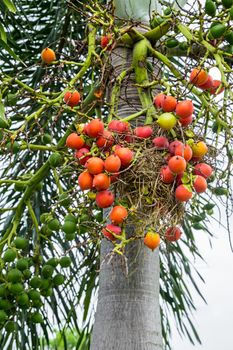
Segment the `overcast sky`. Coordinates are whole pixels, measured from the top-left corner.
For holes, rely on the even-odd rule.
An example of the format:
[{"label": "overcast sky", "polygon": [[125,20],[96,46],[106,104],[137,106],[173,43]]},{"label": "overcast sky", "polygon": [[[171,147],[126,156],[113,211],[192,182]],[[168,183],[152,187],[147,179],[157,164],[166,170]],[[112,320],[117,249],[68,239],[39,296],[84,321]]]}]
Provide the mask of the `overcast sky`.
[{"label": "overcast sky", "polygon": [[[230,249],[227,232],[217,225],[213,225],[210,229],[216,235],[212,242],[214,247],[211,249],[208,241],[207,234],[201,231],[196,231],[196,235],[198,240],[198,246],[206,262],[199,262],[197,265],[206,282],[202,287],[203,293],[209,305],[207,305],[197,296],[194,300],[196,301],[197,311],[195,314],[196,326],[199,334],[202,340],[202,345],[192,346],[186,338],[182,340],[174,327],[173,333],[172,350],[233,350],[233,254]],[[233,217],[231,217],[231,226],[233,234]]]}]

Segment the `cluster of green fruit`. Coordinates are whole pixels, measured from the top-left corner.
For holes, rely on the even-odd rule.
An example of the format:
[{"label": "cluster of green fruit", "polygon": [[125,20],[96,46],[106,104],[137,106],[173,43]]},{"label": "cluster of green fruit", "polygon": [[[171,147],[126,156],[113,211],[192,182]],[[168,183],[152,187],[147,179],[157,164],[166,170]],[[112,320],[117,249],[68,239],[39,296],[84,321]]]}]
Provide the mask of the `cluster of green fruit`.
[{"label": "cluster of green fruit", "polygon": [[0,300],[0,328],[4,328],[8,332],[12,332],[18,329],[19,326],[17,322],[17,313],[21,310],[27,309],[29,317],[27,321],[35,323],[43,323],[43,316],[38,310],[43,306],[43,302],[42,298],[51,296],[53,292],[53,288],[56,288],[65,282],[65,276],[61,273],[56,271],[59,263],[60,268],[66,268],[70,266],[71,262],[70,258],[65,256],[59,259],[51,258],[45,262],[42,263],[42,258],[39,254],[32,257],[27,257],[29,245],[29,241],[23,237],[16,237],[12,243],[11,247],[7,248],[3,253],[1,260],[1,269]]},{"label": "cluster of green fruit", "polygon": [[[77,217],[72,214],[67,214],[64,218],[64,223],[61,225],[60,221],[55,217],[54,213],[43,213],[40,218],[41,223],[43,224],[41,228],[41,234],[47,236],[51,236],[54,232],[58,232],[60,229],[64,232],[66,241],[70,241],[74,240],[77,233],[81,234],[87,232],[88,228],[86,224],[90,219],[89,215],[86,208],[79,208],[79,216]],[[70,205],[70,200],[69,203],[64,203],[66,204]]]},{"label": "cluster of green fruit", "polygon": [[226,41],[228,45],[226,49],[228,53],[233,53],[233,31],[229,25],[230,24],[225,21],[219,21],[218,18],[220,18],[220,13],[216,14],[217,10],[221,12],[223,10],[227,11],[227,21],[232,20],[233,20],[233,0],[223,0],[220,2],[209,0],[207,0],[205,4],[205,10],[206,14],[212,17],[216,17],[216,21],[212,21],[209,31],[207,35],[207,39],[211,41],[212,45],[217,45],[219,40],[224,40]]}]

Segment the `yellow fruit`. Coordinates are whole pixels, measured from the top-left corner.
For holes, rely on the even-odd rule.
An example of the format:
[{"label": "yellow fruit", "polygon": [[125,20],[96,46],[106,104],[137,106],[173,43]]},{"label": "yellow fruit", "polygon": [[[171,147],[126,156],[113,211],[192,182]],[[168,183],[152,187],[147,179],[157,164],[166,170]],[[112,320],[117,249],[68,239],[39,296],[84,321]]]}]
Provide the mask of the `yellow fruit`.
[{"label": "yellow fruit", "polygon": [[160,236],[159,234],[152,231],[148,231],[145,236],[144,239],[144,243],[148,248],[152,249],[152,251],[159,246],[160,242]]},{"label": "yellow fruit", "polygon": [[157,121],[161,129],[168,130],[172,129],[176,125],[177,121],[176,117],[171,113],[164,113],[160,115]]},{"label": "yellow fruit", "polygon": [[51,49],[47,47],[48,48],[43,49],[41,53],[41,57],[43,62],[47,64],[52,62],[56,60],[56,56],[54,51]]}]

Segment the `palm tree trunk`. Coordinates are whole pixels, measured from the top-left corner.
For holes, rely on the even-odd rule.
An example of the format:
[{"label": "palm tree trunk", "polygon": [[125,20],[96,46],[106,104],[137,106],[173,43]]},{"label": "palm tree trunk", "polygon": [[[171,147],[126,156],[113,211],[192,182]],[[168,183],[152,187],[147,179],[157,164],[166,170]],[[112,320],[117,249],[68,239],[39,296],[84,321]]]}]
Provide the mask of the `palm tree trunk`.
[{"label": "palm tree trunk", "polygon": [[[162,342],[159,297],[159,258],[158,249],[153,252],[144,246],[140,240],[135,241],[126,247],[125,258],[118,255],[112,256],[110,253],[113,247],[111,242],[103,240],[101,246],[101,266],[100,273],[98,303],[92,337],[91,350],[162,350]],[[131,75],[121,87],[120,95],[121,99],[118,108],[118,116],[125,117],[142,109],[141,104],[138,96],[137,89],[133,87],[134,77]],[[112,56],[112,63],[114,70],[114,75],[118,76],[121,71],[130,67],[132,60],[132,50],[119,47],[114,50]],[[132,226],[127,234],[132,234],[134,229]]]}]

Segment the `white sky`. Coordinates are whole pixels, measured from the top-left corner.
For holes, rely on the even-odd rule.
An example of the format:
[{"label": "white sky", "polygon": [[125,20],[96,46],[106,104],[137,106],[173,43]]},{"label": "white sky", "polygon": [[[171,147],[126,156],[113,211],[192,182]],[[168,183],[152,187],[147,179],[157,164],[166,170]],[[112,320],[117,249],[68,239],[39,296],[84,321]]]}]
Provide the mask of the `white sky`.
[{"label": "white sky", "polygon": [[[206,281],[205,285],[199,284],[208,304],[206,305],[197,295],[194,299],[196,302],[197,310],[194,315],[196,321],[195,324],[202,341],[202,345],[193,346],[186,338],[182,340],[174,326],[173,333],[172,350],[232,350],[233,348],[233,260],[233,254],[230,249],[227,232],[216,224],[209,228],[216,236],[212,240],[213,247],[211,250],[208,240],[207,234],[201,231],[196,231],[198,246],[206,262],[200,262],[196,265]],[[230,220],[232,231],[233,229],[233,216]]]}]

